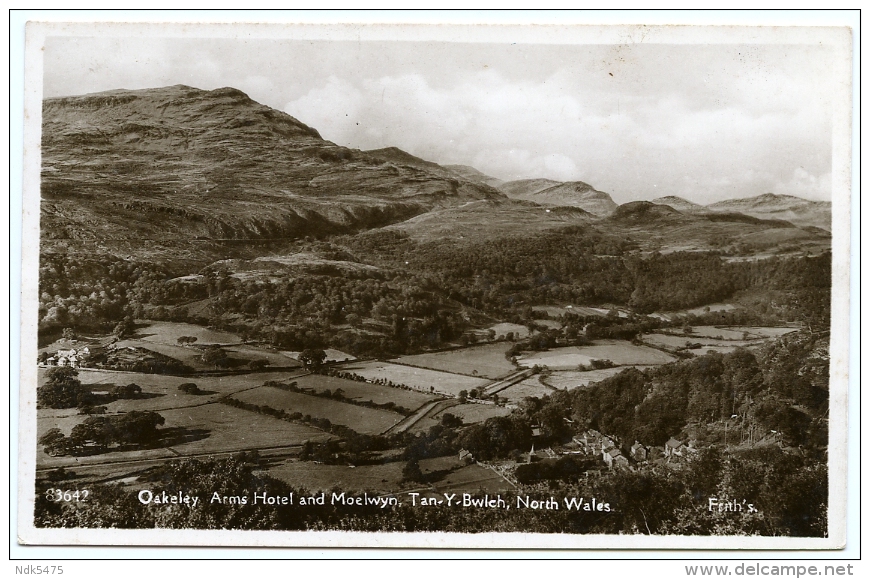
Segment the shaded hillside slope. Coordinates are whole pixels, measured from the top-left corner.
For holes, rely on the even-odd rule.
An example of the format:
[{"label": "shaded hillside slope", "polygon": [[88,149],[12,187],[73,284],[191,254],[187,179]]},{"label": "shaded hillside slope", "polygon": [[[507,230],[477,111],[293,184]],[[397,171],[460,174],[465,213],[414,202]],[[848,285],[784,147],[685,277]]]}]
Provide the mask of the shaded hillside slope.
[{"label": "shaded hillside slope", "polygon": [[43,104],[42,235],[46,245],[75,246],[77,242],[91,242],[112,253],[139,252],[151,242],[159,245],[211,240],[269,240],[361,230],[401,221],[429,210],[499,196],[495,190],[453,177],[447,170],[433,171],[394,163],[323,140],[316,131],[287,114],[256,103],[238,90],[229,88],[207,91],[180,86],[133,91],[120,90],[84,96],[47,99]]}]

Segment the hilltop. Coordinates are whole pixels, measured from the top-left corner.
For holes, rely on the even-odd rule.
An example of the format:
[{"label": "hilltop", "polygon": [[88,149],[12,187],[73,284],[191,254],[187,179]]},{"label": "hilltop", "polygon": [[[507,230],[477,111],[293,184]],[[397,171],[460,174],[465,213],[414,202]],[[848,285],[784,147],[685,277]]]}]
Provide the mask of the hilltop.
[{"label": "hilltop", "polygon": [[817,227],[829,231],[831,230],[831,202],[812,201],[789,195],[765,194],[748,198],[726,200],[708,205],[707,209],[714,211],[738,212],[764,219],[776,219],[785,220],[797,225]]},{"label": "hilltop", "polygon": [[158,256],[188,252],[190,259],[203,260],[217,249],[208,240],[280,240],[363,230],[401,221],[433,209],[501,196],[496,190],[457,178],[435,164],[419,166],[385,161],[383,152],[370,154],[342,147],[321,138],[317,131],[291,116],[257,103],[237,89],[225,88],[209,91],[181,85],[132,91],[118,90],[83,96],[46,99],[43,104],[42,231],[45,249],[74,250],[99,239],[102,249],[113,253]]},{"label": "hilltop", "polygon": [[578,207],[599,217],[610,215],[618,206],[607,193],[596,190],[593,186],[579,181],[563,183],[546,179],[533,179],[507,182],[497,188],[510,198],[526,200],[545,205]]}]

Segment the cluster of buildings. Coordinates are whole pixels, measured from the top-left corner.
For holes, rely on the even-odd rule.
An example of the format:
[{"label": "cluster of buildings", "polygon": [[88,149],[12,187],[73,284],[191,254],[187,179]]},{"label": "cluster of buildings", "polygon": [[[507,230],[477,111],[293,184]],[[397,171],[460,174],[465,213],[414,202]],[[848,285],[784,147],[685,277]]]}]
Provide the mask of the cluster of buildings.
[{"label": "cluster of buildings", "polygon": [[624,454],[615,438],[605,435],[595,430],[590,429],[577,436],[573,437],[573,441],[588,455],[600,455],[605,464],[611,469],[616,468],[629,468],[635,464],[649,463],[664,464],[674,462],[696,451],[691,443],[687,443],[673,438],[667,441],[663,447],[648,447],[637,441],[629,448],[628,455]]},{"label": "cluster of buildings", "polygon": [[86,346],[79,350],[73,349],[66,350],[62,349],[58,350],[55,354],[47,357],[43,362],[50,366],[67,366],[75,368],[85,366],[91,355],[89,348]]}]

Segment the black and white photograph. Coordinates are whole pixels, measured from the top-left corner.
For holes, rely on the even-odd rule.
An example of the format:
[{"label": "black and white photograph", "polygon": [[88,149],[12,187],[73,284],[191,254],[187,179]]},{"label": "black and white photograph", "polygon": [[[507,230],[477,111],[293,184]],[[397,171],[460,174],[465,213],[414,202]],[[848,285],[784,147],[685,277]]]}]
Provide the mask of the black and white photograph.
[{"label": "black and white photograph", "polygon": [[833,549],[845,542],[849,352],[852,34],[846,27],[497,26],[59,23],[29,22],[27,27],[22,305],[18,522],[22,544],[538,548]]}]

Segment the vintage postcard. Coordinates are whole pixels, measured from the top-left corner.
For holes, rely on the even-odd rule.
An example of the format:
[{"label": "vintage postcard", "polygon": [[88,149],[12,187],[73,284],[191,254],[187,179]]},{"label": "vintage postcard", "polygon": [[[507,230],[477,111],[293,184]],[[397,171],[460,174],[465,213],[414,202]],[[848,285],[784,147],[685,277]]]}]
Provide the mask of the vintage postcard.
[{"label": "vintage postcard", "polygon": [[30,545],[143,545],[497,548],[838,549],[845,543],[849,338],[852,32],[844,27],[334,25],[29,23],[26,31],[24,241],[20,379],[19,542]]}]

